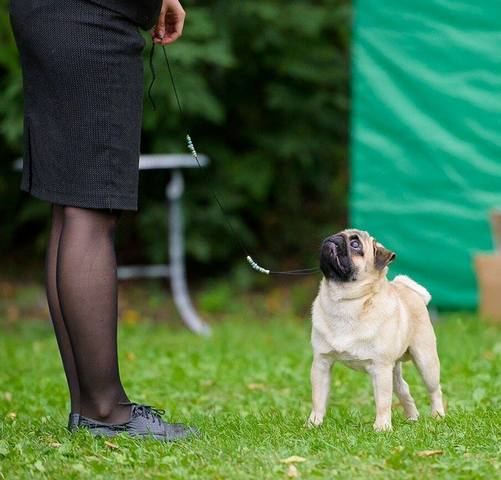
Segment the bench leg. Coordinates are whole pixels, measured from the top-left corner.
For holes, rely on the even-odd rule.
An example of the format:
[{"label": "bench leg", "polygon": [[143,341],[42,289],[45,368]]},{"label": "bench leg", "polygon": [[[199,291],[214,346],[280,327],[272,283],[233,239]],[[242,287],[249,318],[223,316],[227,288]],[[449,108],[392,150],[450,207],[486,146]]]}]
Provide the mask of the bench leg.
[{"label": "bench leg", "polygon": [[189,295],[187,286],[184,259],[184,250],[183,227],[181,200],[184,188],[184,181],[180,170],[174,170],[170,181],[166,189],[166,195],[168,203],[169,212],[168,217],[168,233],[170,265],[170,279],[174,302],[184,322],[190,330],[202,334],[210,335],[210,327],[199,317],[194,308]]}]

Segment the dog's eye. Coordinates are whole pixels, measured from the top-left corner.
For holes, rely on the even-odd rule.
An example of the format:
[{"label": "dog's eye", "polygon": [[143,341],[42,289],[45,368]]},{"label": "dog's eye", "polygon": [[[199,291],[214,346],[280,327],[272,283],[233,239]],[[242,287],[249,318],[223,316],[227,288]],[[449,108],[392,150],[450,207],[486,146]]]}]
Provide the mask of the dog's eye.
[{"label": "dog's eye", "polygon": [[350,247],[356,250],[360,249],[361,245],[361,242],[360,244],[359,240],[354,239],[350,241]]}]

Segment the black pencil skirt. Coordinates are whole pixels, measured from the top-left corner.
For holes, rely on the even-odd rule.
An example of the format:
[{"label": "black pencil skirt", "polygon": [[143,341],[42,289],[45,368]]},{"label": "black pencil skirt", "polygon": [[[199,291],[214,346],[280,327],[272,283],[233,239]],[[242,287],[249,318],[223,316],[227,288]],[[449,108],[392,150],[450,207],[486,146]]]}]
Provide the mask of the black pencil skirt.
[{"label": "black pencil skirt", "polygon": [[145,44],[136,24],[122,14],[87,0],[11,0],[10,10],[11,22],[21,59],[24,91],[24,157],[21,189],[38,198],[57,204],[88,208],[137,210],[138,170],[142,114],[143,82],[142,51]]}]

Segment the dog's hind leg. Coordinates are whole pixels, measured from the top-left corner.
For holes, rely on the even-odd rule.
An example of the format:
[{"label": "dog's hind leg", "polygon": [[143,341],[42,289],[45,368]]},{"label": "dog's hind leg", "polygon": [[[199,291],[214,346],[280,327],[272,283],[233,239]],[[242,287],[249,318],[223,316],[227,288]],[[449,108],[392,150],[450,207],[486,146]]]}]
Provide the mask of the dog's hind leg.
[{"label": "dog's hind leg", "polygon": [[331,376],[332,360],[321,355],[315,355],[313,361],[311,369],[311,375],[312,397],[313,407],[308,422],[308,426],[318,426],[322,424],[326,411],[330,388]]},{"label": "dog's hind leg", "polygon": [[431,403],[431,415],[434,417],[441,417],[445,416],[440,383],[440,364],[438,354],[436,348],[436,341],[434,336],[428,335],[425,343],[419,343],[422,345],[427,345],[427,348],[413,347],[410,348],[410,354],[427,388]]},{"label": "dog's hind leg", "polygon": [[416,421],[419,417],[419,413],[416,407],[415,402],[410,392],[409,387],[407,383],[404,379],[402,373],[402,369],[401,362],[397,362],[393,370],[393,383],[395,392],[400,402],[403,407],[405,415],[407,420]]}]

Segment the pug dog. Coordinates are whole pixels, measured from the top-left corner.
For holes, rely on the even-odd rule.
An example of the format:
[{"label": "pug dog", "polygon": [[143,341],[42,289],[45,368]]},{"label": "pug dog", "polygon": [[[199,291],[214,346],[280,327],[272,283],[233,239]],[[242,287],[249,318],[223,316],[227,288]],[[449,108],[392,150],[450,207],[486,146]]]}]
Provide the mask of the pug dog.
[{"label": "pug dog", "polygon": [[426,289],[405,275],[398,275],[392,282],[387,279],[388,266],[397,256],[379,243],[365,231],[348,229],[327,238],[322,244],[320,258],[320,267],[323,274],[318,294],[312,306],[312,330],[311,341],[314,355],[311,370],[312,400],[313,406],[308,422],[310,426],[322,425],[326,411],[331,380],[331,369],[334,362],[338,361],[353,369],[366,372],[371,376],[376,409],[376,418],[373,426],[376,431],[386,431],[392,429],[391,416],[392,394],[396,392],[408,420],[415,421],[420,417],[414,400],[402,375],[401,361],[413,360],[426,386],[431,402],[431,414],[435,417],[444,417],[444,410],[440,381],[440,366],[435,336],[427,308],[431,296]]}]

